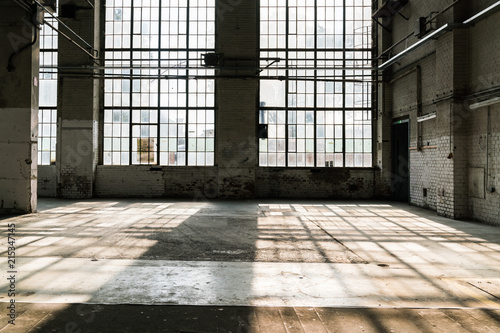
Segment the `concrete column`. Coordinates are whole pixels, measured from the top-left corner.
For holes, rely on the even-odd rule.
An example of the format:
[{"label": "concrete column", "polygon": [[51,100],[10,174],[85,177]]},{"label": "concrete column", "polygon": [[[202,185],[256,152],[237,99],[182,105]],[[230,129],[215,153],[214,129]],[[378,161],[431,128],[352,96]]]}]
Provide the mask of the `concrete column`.
[{"label": "concrete column", "polygon": [[216,82],[217,96],[217,157],[219,197],[244,198],[250,198],[255,196],[255,170],[258,163],[258,153],[256,132],[257,116],[258,82],[255,78],[248,78],[256,75],[258,60],[258,22],[257,17],[258,1],[244,0],[219,0],[217,8],[217,53],[224,53],[224,65]]},{"label": "concrete column", "polygon": [[[468,128],[466,119],[468,110],[464,106],[462,101],[465,96],[467,83],[468,41],[468,34],[466,29],[456,29],[439,38],[436,43],[436,93],[438,141],[438,169],[441,173],[437,183],[437,214],[457,219],[466,218],[468,214],[468,179],[467,156],[467,140]],[[452,12],[448,14],[452,17],[454,22],[461,22],[468,16],[467,3],[463,2],[455,6]]]},{"label": "concrete column", "polygon": [[37,203],[37,152],[38,120],[38,79],[39,45],[38,40],[39,32],[33,22],[34,16],[11,0],[0,0],[0,44],[2,48],[0,52],[0,142],[0,213],[30,213],[36,211]]},{"label": "concrete column", "polygon": [[[93,194],[93,186],[98,158],[98,125],[99,103],[99,80],[93,77],[94,71],[85,67],[96,65],[93,59],[59,34],[59,48],[58,59],[60,68],[59,72],[58,93],[58,136],[56,161],[57,175],[57,193],[59,197],[68,198],[91,198]],[[88,43],[98,50],[100,32],[99,15],[100,1],[92,1],[95,9],[86,0],[72,0],[63,4],[70,10],[60,10],[60,19]],[[83,42],[73,37],[81,45],[86,47]],[[62,26],[61,30],[66,31]]]},{"label": "concrete column", "polygon": [[[379,168],[375,178],[376,180],[375,197],[384,198],[391,197],[392,168],[391,157],[391,141],[392,119],[392,88],[389,82],[391,74],[389,69],[382,73],[378,72],[375,74],[381,74],[378,86],[377,104],[375,110],[377,119],[374,130],[374,136],[376,144],[375,149],[375,159],[374,166]],[[391,32],[378,25],[378,44],[377,46],[379,55],[390,47],[393,43]],[[383,20],[379,19],[379,21],[386,29],[391,29],[391,20],[385,19]],[[377,63],[375,61],[375,66],[382,64],[388,59],[384,57]],[[379,7],[383,3],[379,1]]]}]

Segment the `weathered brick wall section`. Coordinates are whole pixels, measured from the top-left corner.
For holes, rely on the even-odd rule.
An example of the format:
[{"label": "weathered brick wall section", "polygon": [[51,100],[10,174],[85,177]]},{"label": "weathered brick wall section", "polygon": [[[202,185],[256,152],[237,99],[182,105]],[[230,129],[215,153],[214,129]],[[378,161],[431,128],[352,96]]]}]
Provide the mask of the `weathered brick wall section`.
[{"label": "weathered brick wall section", "polygon": [[160,169],[153,169],[148,166],[136,166],[132,167],[124,166],[99,166],[96,178],[96,187],[95,191],[98,196],[109,197],[161,197],[166,195],[165,185],[163,179],[163,171]]},{"label": "weathered brick wall section", "polygon": [[[478,195],[469,190],[468,207],[470,216],[477,220],[500,226],[500,105],[489,106],[474,110],[466,110],[463,115],[464,121],[469,124],[468,153],[468,163],[469,171],[472,175],[475,169],[480,168],[484,169],[484,191]],[[500,96],[500,45],[500,39],[496,32],[500,30],[500,13],[497,12],[468,29],[469,53],[468,94],[478,94],[483,95],[482,99]],[[471,3],[474,12],[479,11],[495,2],[482,0]],[[463,103],[467,106],[474,99],[470,98]],[[487,191],[491,187],[495,188],[495,192]]]},{"label": "weathered brick wall section", "polygon": [[[477,92],[493,88],[497,88],[500,84],[500,52],[497,51],[500,49],[500,39],[497,32],[500,28],[500,12],[496,12],[468,29],[469,38],[469,70],[468,77],[469,87],[469,92]],[[482,7],[473,9],[475,12],[488,6],[496,1],[479,1],[485,3]],[[477,8],[477,4],[475,1],[472,6]]]},{"label": "weathered brick wall section", "polygon": [[257,151],[255,126],[256,122],[256,101],[257,87],[256,80],[228,79],[219,79],[217,88],[219,108],[217,110],[217,135],[218,195],[223,198],[250,198],[255,196],[255,172],[257,161]]},{"label": "weathered brick wall section", "polygon": [[[455,218],[467,218],[467,200],[468,184],[467,177],[467,123],[463,121],[462,116],[464,110],[463,101],[465,90],[468,58],[467,49],[467,35],[465,29],[455,29],[441,37],[436,43],[436,53],[437,57],[436,70],[436,95],[435,100],[438,110],[437,116],[438,126],[436,133],[438,133],[438,169],[440,173],[438,180],[438,199],[437,210],[439,215]],[[463,22],[462,12],[465,8],[460,8],[458,4],[453,10],[455,22]]]},{"label": "weathered brick wall section", "polygon": [[341,199],[366,199],[374,197],[374,171],[363,169],[314,169],[308,170],[276,168],[262,168],[257,171],[257,196],[261,198],[274,198],[278,197],[287,198],[318,198]]},{"label": "weathered brick wall section", "polygon": [[[436,146],[437,146],[436,129],[437,124],[436,119],[428,120],[417,125],[416,111],[410,114],[410,120],[413,133],[410,146],[413,148],[417,148],[417,126],[420,126],[420,144],[424,147],[419,150],[412,149],[410,152],[410,203],[414,205],[434,210],[437,210],[436,199],[437,201],[437,180],[439,176],[439,171],[437,167],[437,162],[438,156]],[[435,79],[435,55],[422,60],[421,67],[422,71],[421,75],[422,97],[422,114],[428,114],[436,111],[436,107],[433,102],[434,94],[433,88]],[[424,196],[424,189],[428,195]]]},{"label": "weathered brick wall section", "polygon": [[437,124],[436,129],[436,143],[438,147],[437,152],[437,168],[438,172],[437,193],[437,210],[439,214],[446,216],[453,217],[454,204],[453,189],[453,185],[454,165],[450,155],[453,151],[452,143],[450,141],[452,127],[450,124],[452,111],[449,103],[442,103],[437,105],[437,112],[438,116],[436,120]]},{"label": "weathered brick wall section", "polygon": [[[253,172],[246,168],[233,168],[225,170],[221,170],[216,167],[194,167],[188,168],[176,167],[120,166],[97,166],[95,193],[100,197],[175,197],[192,199],[196,201],[217,198],[224,198],[218,192],[227,190],[233,185],[228,182],[248,179],[243,172]],[[257,168],[255,172],[255,182],[251,184],[254,188],[254,197],[261,198],[277,197],[288,198],[323,198],[340,199],[373,198],[375,190],[373,185],[375,172],[371,169],[297,169],[275,168]]]},{"label": "weathered brick wall section", "polygon": [[[500,14],[498,12],[466,29],[454,29],[404,58],[388,70],[392,74],[384,81],[392,88],[392,99],[389,104],[378,103],[390,108],[393,118],[410,117],[410,146],[437,146],[437,149],[411,150],[410,155],[410,203],[436,210],[441,215],[457,218],[471,218],[500,226],[500,197],[498,192],[488,192],[488,188],[497,187],[500,155],[497,144],[499,135],[498,120],[499,105],[490,107],[488,117],[488,108],[470,111],[467,106],[472,102],[487,98],[487,91],[492,96],[500,96],[500,40],[495,32],[500,30]],[[417,18],[428,16],[431,11],[439,11],[449,5],[449,1],[429,1],[411,2],[401,11],[409,20],[396,16],[391,23],[393,44],[412,31]],[[461,22],[496,2],[492,0],[460,2],[437,19],[435,26],[439,27],[446,23]],[[437,118],[424,122],[419,126],[416,121],[417,115],[414,99],[417,84],[412,74],[393,80],[418,65],[422,74],[422,114],[437,111]],[[407,46],[403,43],[394,49],[394,54],[401,52]],[[478,176],[483,193],[477,193]],[[413,44],[417,39],[410,37],[407,45]],[[427,198],[422,194],[427,188]],[[485,179],[481,181],[482,171]]]},{"label": "weathered brick wall section", "polygon": [[[432,120],[419,124],[417,122],[417,112],[420,102],[420,113],[425,114],[435,112],[437,108],[433,102],[435,97],[436,64],[435,41],[408,55],[387,71],[393,73],[386,80],[386,85],[392,88],[392,97],[389,102],[392,119],[403,118],[409,118],[410,134],[410,147],[415,149],[418,145],[425,146],[436,146],[435,128],[437,120]],[[410,203],[419,206],[436,210],[436,159],[437,155],[435,149],[425,149],[417,150],[411,149],[410,154]],[[391,35],[392,39],[391,45],[401,40],[414,30],[416,18],[427,15],[432,11],[438,11],[440,4],[436,1],[424,1],[417,3],[409,2],[400,13],[411,19],[407,21],[398,15],[393,18],[391,24],[392,31]],[[411,36],[403,43],[393,49],[392,53],[397,54],[418,40],[415,36]],[[427,198],[422,192],[427,189]],[[386,149],[391,149],[389,145]]]},{"label": "weathered brick wall section", "polygon": [[[437,181],[439,174],[436,164],[437,160],[437,149],[424,149],[420,151],[414,150],[410,152],[410,203],[414,205],[434,210],[437,209],[436,201],[437,197]],[[424,190],[426,190],[426,196],[424,196]]]},{"label": "weathered brick wall section", "polygon": [[55,165],[38,165],[38,197],[56,197],[57,192],[56,189],[56,169]]},{"label": "weathered brick wall section", "polygon": [[[500,106],[496,106],[490,108],[490,129],[487,128],[488,118],[488,110],[482,111],[482,117],[477,117],[480,124],[476,127],[486,127],[485,131],[480,133],[474,133],[469,140],[470,145],[474,147],[474,150],[470,149],[469,161],[470,165],[484,165],[485,177],[484,181],[485,189],[483,198],[469,197],[469,204],[470,214],[472,218],[500,226],[500,193],[499,195],[500,186]],[[491,188],[496,189],[492,193]]]}]

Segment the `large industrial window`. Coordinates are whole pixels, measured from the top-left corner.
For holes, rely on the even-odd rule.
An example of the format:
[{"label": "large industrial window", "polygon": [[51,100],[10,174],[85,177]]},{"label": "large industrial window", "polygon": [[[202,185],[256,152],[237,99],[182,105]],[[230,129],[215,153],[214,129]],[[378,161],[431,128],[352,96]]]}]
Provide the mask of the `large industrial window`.
[{"label": "large industrial window", "polygon": [[266,67],[261,73],[259,122],[265,130],[260,130],[259,165],[266,167],[372,167],[372,83],[371,60],[372,56],[371,33],[371,0],[260,0],[260,45],[261,67]]},{"label": "large industrial window", "polygon": [[[39,114],[38,137],[38,165],[49,165],[55,163],[56,153],[56,135],[57,113],[57,51],[58,41],[57,32],[46,24],[44,24],[40,33],[40,63],[39,86]],[[44,19],[57,29],[57,21],[53,18],[47,15]]]},{"label": "large industrial window", "polygon": [[103,159],[104,165],[125,165],[134,164],[184,166],[214,166],[215,111],[215,89],[214,70],[202,66],[202,54],[215,52],[215,0],[106,0],[105,52],[105,93]]}]

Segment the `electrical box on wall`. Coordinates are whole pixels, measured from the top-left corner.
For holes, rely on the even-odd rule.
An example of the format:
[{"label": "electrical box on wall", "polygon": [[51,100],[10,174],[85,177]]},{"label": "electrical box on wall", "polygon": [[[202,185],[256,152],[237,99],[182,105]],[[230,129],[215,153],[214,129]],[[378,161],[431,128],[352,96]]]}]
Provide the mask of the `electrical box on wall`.
[{"label": "electrical box on wall", "polygon": [[224,55],[220,53],[205,53],[207,54],[202,54],[203,66],[208,67],[212,67],[219,66],[223,65],[224,57]]},{"label": "electrical box on wall", "polygon": [[266,124],[259,124],[258,127],[258,138],[261,139],[267,139],[268,137],[268,125]]},{"label": "electrical box on wall", "polygon": [[428,32],[426,26],[427,22],[425,17],[419,17],[415,25],[414,35],[419,38],[423,37]]}]

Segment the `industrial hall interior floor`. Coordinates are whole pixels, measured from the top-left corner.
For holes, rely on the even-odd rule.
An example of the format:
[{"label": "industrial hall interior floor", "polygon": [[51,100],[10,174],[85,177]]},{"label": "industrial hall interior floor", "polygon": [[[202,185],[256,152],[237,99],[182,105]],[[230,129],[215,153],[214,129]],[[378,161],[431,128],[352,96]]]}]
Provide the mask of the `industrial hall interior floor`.
[{"label": "industrial hall interior floor", "polygon": [[[80,201],[40,199],[38,212],[34,214],[1,217],[0,305],[2,309],[0,332],[233,332],[350,332],[500,332],[500,228],[472,222],[457,221],[437,216],[435,212],[391,202],[276,200],[220,201],[189,201],[162,199],[96,199]],[[8,254],[10,245],[15,246],[15,266],[9,267]],[[15,301],[15,325],[8,323],[11,301]],[[15,226],[15,244],[8,245],[8,235]],[[15,296],[9,296],[12,274],[15,278]]]}]

